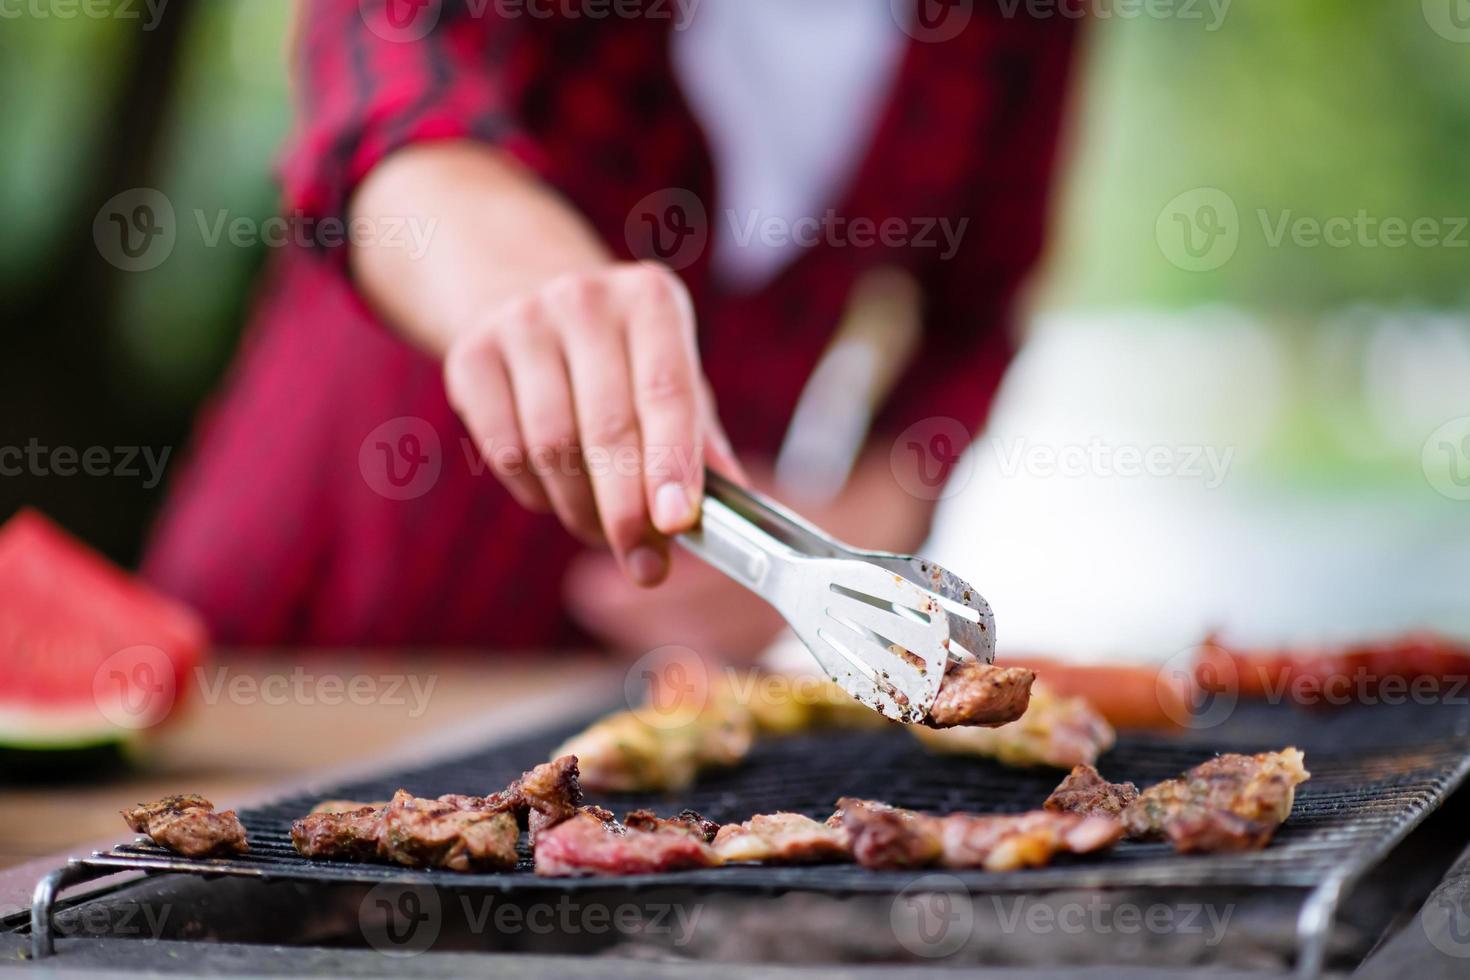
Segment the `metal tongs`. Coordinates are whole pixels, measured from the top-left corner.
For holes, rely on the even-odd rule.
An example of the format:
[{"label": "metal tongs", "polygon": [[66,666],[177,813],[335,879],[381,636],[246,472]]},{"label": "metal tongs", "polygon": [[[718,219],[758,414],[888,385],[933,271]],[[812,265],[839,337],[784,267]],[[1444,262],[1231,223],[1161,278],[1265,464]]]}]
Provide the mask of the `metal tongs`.
[{"label": "metal tongs", "polygon": [[917,723],[928,716],[950,660],[972,656],[988,664],[994,659],[994,621],[990,605],[973,587],[948,571],[921,557],[852,549],[772,501],[711,471],[707,474],[701,526],[676,538],[683,547],[765,599],[781,613],[827,674],[851,696],[894,721]]}]

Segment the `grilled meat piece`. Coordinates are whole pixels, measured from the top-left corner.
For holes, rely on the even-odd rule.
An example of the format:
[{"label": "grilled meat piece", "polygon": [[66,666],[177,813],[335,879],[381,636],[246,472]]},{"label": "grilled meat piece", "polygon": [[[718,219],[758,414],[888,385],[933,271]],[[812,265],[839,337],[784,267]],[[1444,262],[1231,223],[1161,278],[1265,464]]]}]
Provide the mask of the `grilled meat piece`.
[{"label": "grilled meat piece", "polygon": [[579,764],[576,755],[561,755],[550,762],[542,764],[525,773],[517,783],[520,803],[526,808],[533,843],[542,831],[575,815],[584,800],[579,778]]},{"label": "grilled meat piece", "polygon": [[699,772],[707,768],[733,765],[746,758],[754,737],[754,723],[749,711],[732,700],[713,696],[703,710],[681,722],[664,727],[652,724],[630,710],[608,716],[567,741],[557,751],[557,755],[574,755],[579,760],[581,785],[597,792],[622,792],[684,789],[691,785]]},{"label": "grilled meat piece", "polygon": [[852,856],[859,864],[869,868],[900,868],[925,867],[937,864],[943,853],[943,842],[938,818],[875,801],[845,798],[838,800],[837,810],[829,822],[847,831]]},{"label": "grilled meat piece", "polygon": [[845,828],[822,823],[800,814],[785,812],[757,815],[742,823],[722,826],[714,838],[714,849],[724,862],[757,862],[773,864],[795,864],[840,862],[852,860]]},{"label": "grilled meat piece", "polygon": [[1166,838],[1180,852],[1195,853],[1262,849],[1290,814],[1294,801],[1295,787],[1310,778],[1301,751],[1291,748],[1250,756],[1231,754],[1218,756],[1177,777],[1147,789],[1123,811],[1122,822],[1130,836],[1143,839]]},{"label": "grilled meat piece", "polygon": [[170,796],[150,803],[142,803],[121,812],[129,827],[137,832],[146,834],[156,843],[184,856],[197,857],[243,854],[249,851],[244,828],[233,810],[215,812],[213,803],[201,796],[191,794]]},{"label": "grilled meat piece", "polygon": [[[446,794],[439,796],[437,800],[462,810],[491,813],[507,812],[519,817],[523,817],[527,808],[520,790],[520,780],[516,780],[508,788],[484,797],[464,794]],[[380,805],[386,807],[388,802]]]},{"label": "grilled meat piece", "polygon": [[585,811],[541,833],[535,845],[535,870],[538,875],[553,876],[631,875],[691,869],[717,865],[721,862],[714,850],[687,827],[660,826],[653,830],[632,829],[614,821],[603,820],[599,814]]},{"label": "grilled meat piece", "polygon": [[293,822],[290,834],[293,846],[303,856],[310,858],[357,861],[379,860],[383,827],[384,806],[363,805],[354,810],[323,810],[320,805],[307,816]]},{"label": "grilled meat piece", "polygon": [[965,727],[938,731],[911,725],[908,729],[929,751],[942,754],[971,755],[995,759],[1003,764],[1020,767],[1041,766],[1069,769],[1077,765],[1094,763],[1101,753],[1112,747],[1116,737],[1113,728],[1085,699],[1078,697],[1060,698],[1041,681],[1032,688],[1029,705],[1018,721],[997,728]]},{"label": "grilled meat piece", "polygon": [[1040,811],[1014,815],[981,815],[960,813],[936,817],[875,802],[843,798],[834,817],[850,832],[853,857],[863,866],[876,869],[938,866],[954,869],[982,868],[993,873],[1046,865],[1056,853],[1089,853],[1111,847],[1123,834],[1117,820]]},{"label": "grilled meat piece", "polygon": [[1047,865],[1056,853],[1086,854],[1110,848],[1124,835],[1119,821],[1106,817],[1033,811],[1017,815],[982,815],[954,814],[941,818],[943,847],[942,866],[949,868],[978,868],[999,872]]},{"label": "grilled meat piece", "polygon": [[717,833],[721,829],[719,824],[707,819],[693,809],[685,809],[671,818],[661,818],[648,809],[640,809],[626,813],[623,824],[631,830],[649,831],[670,830],[688,833],[707,843],[713,841]]},{"label": "grilled meat piece", "polygon": [[379,854],[387,860],[410,867],[431,867],[463,872],[511,870],[517,862],[516,844],[519,836],[519,825],[511,812],[460,809],[448,801],[420,799],[401,789],[383,812]]},{"label": "grilled meat piece", "polygon": [[1139,793],[1134,783],[1113,784],[1106,781],[1092,765],[1083,764],[1075,767],[1044,803],[1044,810],[1120,819],[1125,808],[1139,797]]},{"label": "grilled meat piece", "polygon": [[949,662],[937,696],[922,724],[934,728],[947,728],[959,726],[978,726],[993,727],[1016,721],[1026,711],[1035,674],[1028,669],[999,667],[974,659]]},{"label": "grilled meat piece", "polygon": [[506,812],[516,815],[522,825],[529,825],[533,831],[566,818],[575,813],[582,800],[577,757],[570,755],[561,755],[524,773],[504,789],[484,797],[448,793],[437,799],[460,809],[491,813]]},{"label": "grilled meat piece", "polygon": [[351,806],[347,801],[326,801],[292,826],[291,837],[295,848],[306,857],[360,861],[385,860],[416,867],[438,867],[462,871],[497,870],[515,866],[515,848],[521,824],[529,824],[533,842],[539,832],[577,813],[582,800],[576,757],[563,756],[529,770],[503,790],[484,797],[449,793],[434,800],[420,799],[401,789],[389,804]]}]

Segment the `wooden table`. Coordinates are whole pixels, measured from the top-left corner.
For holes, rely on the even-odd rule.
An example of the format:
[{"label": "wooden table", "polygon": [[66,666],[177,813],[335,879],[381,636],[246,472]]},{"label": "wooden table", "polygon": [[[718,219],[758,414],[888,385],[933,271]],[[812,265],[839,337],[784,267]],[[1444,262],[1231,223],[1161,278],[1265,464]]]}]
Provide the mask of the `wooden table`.
[{"label": "wooden table", "polygon": [[555,694],[556,709],[569,716],[620,695],[622,670],[605,658],[559,655],[494,656],[479,654],[417,658],[311,653],[295,658],[234,655],[215,658],[188,692],[191,700],[147,742],[136,767],[86,781],[29,786],[0,786],[0,869],[64,851],[85,843],[130,836],[118,813],[123,806],[177,792],[198,792],[223,806],[237,805],[317,773],[419,751],[502,721],[510,722],[527,702]]}]

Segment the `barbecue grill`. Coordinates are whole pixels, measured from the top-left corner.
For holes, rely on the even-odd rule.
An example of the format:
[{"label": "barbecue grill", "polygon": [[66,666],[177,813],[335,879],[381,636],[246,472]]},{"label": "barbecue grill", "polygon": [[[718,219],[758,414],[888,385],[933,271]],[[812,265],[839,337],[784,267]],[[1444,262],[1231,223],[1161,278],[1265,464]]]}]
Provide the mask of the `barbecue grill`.
[{"label": "barbecue grill", "polygon": [[[1301,974],[1321,972],[1339,906],[1354,886],[1451,794],[1470,771],[1470,713],[1456,706],[1436,705],[1314,713],[1242,705],[1226,725],[1176,736],[1128,734],[1099,763],[1106,776],[1145,785],[1174,775],[1220,751],[1260,752],[1293,743],[1305,749],[1312,779],[1298,790],[1295,810],[1270,847],[1258,853],[1182,857],[1161,843],[1124,842],[1107,854],[1060,860],[1050,867],[1009,873],[945,871],[943,886],[971,895],[1011,895],[1129,889],[1178,896],[1227,892],[1254,900],[1270,898],[1295,911],[1295,962]],[[308,860],[295,853],[289,842],[289,824],[323,798],[386,799],[400,786],[425,797],[450,792],[489,793],[547,756],[583,722],[504,742],[428,765],[300,794],[240,812],[253,850],[247,855],[222,859],[184,859],[144,840],[103,851],[60,868],[39,884],[31,914],[33,956],[53,953],[53,909],[63,888],[127,870],[304,883],[453,889],[457,893],[559,895],[693,893],[708,901],[800,894],[887,900],[911,890],[926,876],[904,871],[875,872],[852,865],[723,868],[612,879],[547,879],[532,875],[528,853],[512,874],[470,874]],[[817,732],[760,742],[744,766],[704,778],[676,796],[629,794],[593,799],[620,811],[646,806],[665,814],[689,805],[721,823],[783,808],[825,818],[840,795],[868,797],[926,811],[1016,812],[1036,808],[1060,779],[1054,770],[1013,770],[988,761],[931,756],[900,731]]]}]

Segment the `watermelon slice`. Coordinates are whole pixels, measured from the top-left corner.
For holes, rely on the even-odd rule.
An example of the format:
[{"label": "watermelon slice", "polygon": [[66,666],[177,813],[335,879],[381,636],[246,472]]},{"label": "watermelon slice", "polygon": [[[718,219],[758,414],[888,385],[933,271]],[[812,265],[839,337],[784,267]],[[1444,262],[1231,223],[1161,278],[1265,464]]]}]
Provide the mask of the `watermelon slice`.
[{"label": "watermelon slice", "polygon": [[165,721],[183,701],[208,644],[204,626],[194,612],[142,585],[35,511],[23,510],[0,527],[0,750],[79,750],[126,743]]}]

